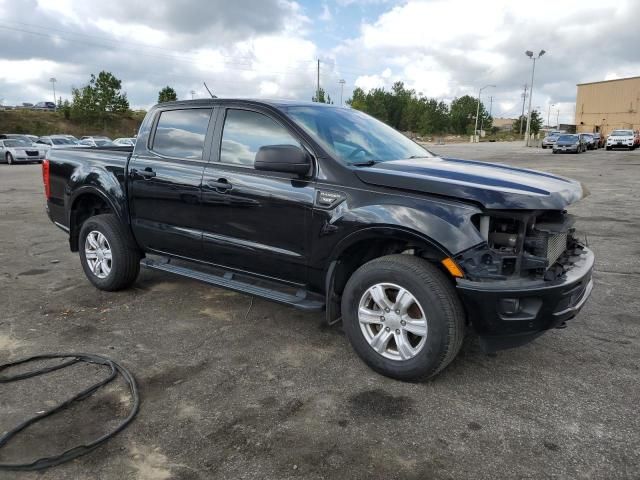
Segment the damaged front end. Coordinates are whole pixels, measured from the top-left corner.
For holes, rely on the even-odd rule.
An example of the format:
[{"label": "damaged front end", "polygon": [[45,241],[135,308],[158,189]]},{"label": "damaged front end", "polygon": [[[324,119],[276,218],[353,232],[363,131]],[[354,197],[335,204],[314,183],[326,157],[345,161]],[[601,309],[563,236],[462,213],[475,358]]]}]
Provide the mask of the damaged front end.
[{"label": "damaged front end", "polygon": [[488,211],[472,219],[485,242],[456,256],[455,261],[465,271],[465,278],[458,280],[458,289],[465,304],[472,324],[480,336],[484,348],[489,351],[516,346],[526,343],[550,328],[560,328],[582,308],[592,289],[591,273],[594,261],[593,253],[576,238],[574,224],[576,219],[565,211]]}]

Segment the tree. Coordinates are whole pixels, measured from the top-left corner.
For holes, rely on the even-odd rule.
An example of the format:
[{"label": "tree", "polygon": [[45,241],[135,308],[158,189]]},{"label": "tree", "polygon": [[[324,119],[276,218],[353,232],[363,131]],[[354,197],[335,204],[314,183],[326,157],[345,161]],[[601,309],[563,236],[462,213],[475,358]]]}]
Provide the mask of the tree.
[{"label": "tree", "polygon": [[108,113],[123,113],[129,111],[129,103],[127,99],[126,93],[121,92],[122,82],[109,72],[101,71],[97,77],[92,74],[90,78],[89,84],[80,89],[72,88],[72,95],[73,99],[71,108],[72,116],[79,118],[104,119]]},{"label": "tree", "polygon": [[321,86],[318,91],[312,98],[312,102],[331,104],[333,104],[333,102],[328,94],[326,94],[324,89]]},{"label": "tree", "polygon": [[[530,129],[532,133],[537,134],[541,130],[543,122],[540,112],[536,110],[532,110],[531,114],[531,118]],[[521,115],[514,121],[513,126],[513,132],[517,131],[520,132],[520,126],[522,125],[522,133],[523,135],[526,131],[527,115]]]},{"label": "tree", "polygon": [[[466,95],[452,101],[450,109],[450,113],[451,127],[454,132],[460,134],[473,134],[476,122],[476,114],[478,107],[478,102],[477,98]],[[482,102],[480,102],[479,110],[478,129],[483,123],[483,128],[487,129],[491,127],[492,123],[492,119],[488,114]]]},{"label": "tree", "polygon": [[159,91],[158,98],[158,103],[162,103],[170,101],[174,101],[178,100],[176,91],[171,87],[167,86],[165,87]]}]

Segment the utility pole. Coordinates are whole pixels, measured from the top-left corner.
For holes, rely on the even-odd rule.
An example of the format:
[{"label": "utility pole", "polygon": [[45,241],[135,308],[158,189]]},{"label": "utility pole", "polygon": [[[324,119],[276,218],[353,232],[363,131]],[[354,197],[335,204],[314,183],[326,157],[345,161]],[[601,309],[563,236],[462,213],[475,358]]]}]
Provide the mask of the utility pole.
[{"label": "utility pole", "polygon": [[320,102],[320,61],[318,58],[317,63],[317,80],[316,97],[316,101],[319,102]]},{"label": "utility pole", "polygon": [[190,92],[191,96],[192,101],[194,98],[195,92],[196,94],[195,90],[191,90]]},{"label": "utility pole", "polygon": [[[492,101],[493,97],[491,95],[490,97],[490,101],[489,116],[491,116],[492,106]],[[480,132],[484,131],[483,130],[483,127],[484,115],[481,119]]]},{"label": "utility pole", "polygon": [[[493,85],[487,85],[479,89],[478,97],[477,102],[477,110],[475,119],[474,138],[474,143],[476,140],[475,136],[478,136],[478,122],[480,111],[480,102],[481,94],[483,90],[490,87],[494,88],[497,86]],[[479,136],[478,139],[479,141]]]},{"label": "utility pole", "polygon": [[551,107],[555,106],[555,104],[550,104],[548,108],[547,126],[547,128],[550,128],[550,113]]},{"label": "utility pole", "polygon": [[532,110],[532,100],[535,69],[536,60],[539,59],[546,53],[545,50],[541,50],[536,58],[532,51],[526,51],[525,53],[529,58],[533,60],[532,72],[531,79],[529,101],[528,110],[528,114],[526,128],[526,139],[525,144],[527,147],[530,146],[530,130]]},{"label": "utility pole", "polygon": [[559,108],[557,109],[556,120],[556,129],[559,130],[560,130],[559,125]]},{"label": "utility pole", "polygon": [[54,105],[55,105],[54,109],[57,109],[57,102],[56,98],[55,85],[56,81],[57,81],[55,77],[51,77],[49,80],[52,84],[53,91],[53,95]]},{"label": "utility pole", "polygon": [[340,79],[339,82],[340,86],[341,84],[340,101],[340,105],[343,106],[343,94],[344,84],[346,83],[344,79]]},{"label": "utility pole", "polygon": [[523,134],[523,125],[525,106],[525,101],[526,103],[528,85],[525,82],[524,89],[524,90],[521,96],[522,96],[523,101],[522,102],[522,111],[520,119],[520,125],[519,134]]}]

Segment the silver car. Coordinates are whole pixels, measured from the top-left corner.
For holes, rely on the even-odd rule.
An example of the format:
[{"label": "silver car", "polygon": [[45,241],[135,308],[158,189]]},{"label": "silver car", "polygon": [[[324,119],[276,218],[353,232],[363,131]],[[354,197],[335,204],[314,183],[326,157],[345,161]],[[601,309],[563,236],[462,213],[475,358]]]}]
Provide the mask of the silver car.
[{"label": "silver car", "polygon": [[0,141],[0,159],[8,164],[12,164],[20,162],[40,162],[45,158],[46,152],[45,148],[34,147],[32,143],[27,140],[21,139],[5,139]]},{"label": "silver car", "polygon": [[123,146],[135,146],[136,138],[118,138],[113,141],[114,145]]}]

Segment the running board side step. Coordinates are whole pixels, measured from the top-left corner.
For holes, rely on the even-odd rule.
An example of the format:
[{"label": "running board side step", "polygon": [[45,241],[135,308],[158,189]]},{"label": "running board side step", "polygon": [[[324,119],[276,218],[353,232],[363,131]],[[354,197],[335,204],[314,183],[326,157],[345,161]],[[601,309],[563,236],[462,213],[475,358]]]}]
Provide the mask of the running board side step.
[{"label": "running board side step", "polygon": [[[187,267],[175,265],[169,262],[159,262],[152,259],[144,258],[140,263],[142,267],[171,273],[203,282],[215,286],[263,298],[276,302],[292,306],[298,309],[306,311],[322,311],[325,305],[320,296],[313,295],[303,289],[298,289],[295,293],[289,293],[266,287],[252,284],[235,278],[241,276],[227,270],[222,275],[204,272]],[[268,282],[272,284],[275,282]]]}]

